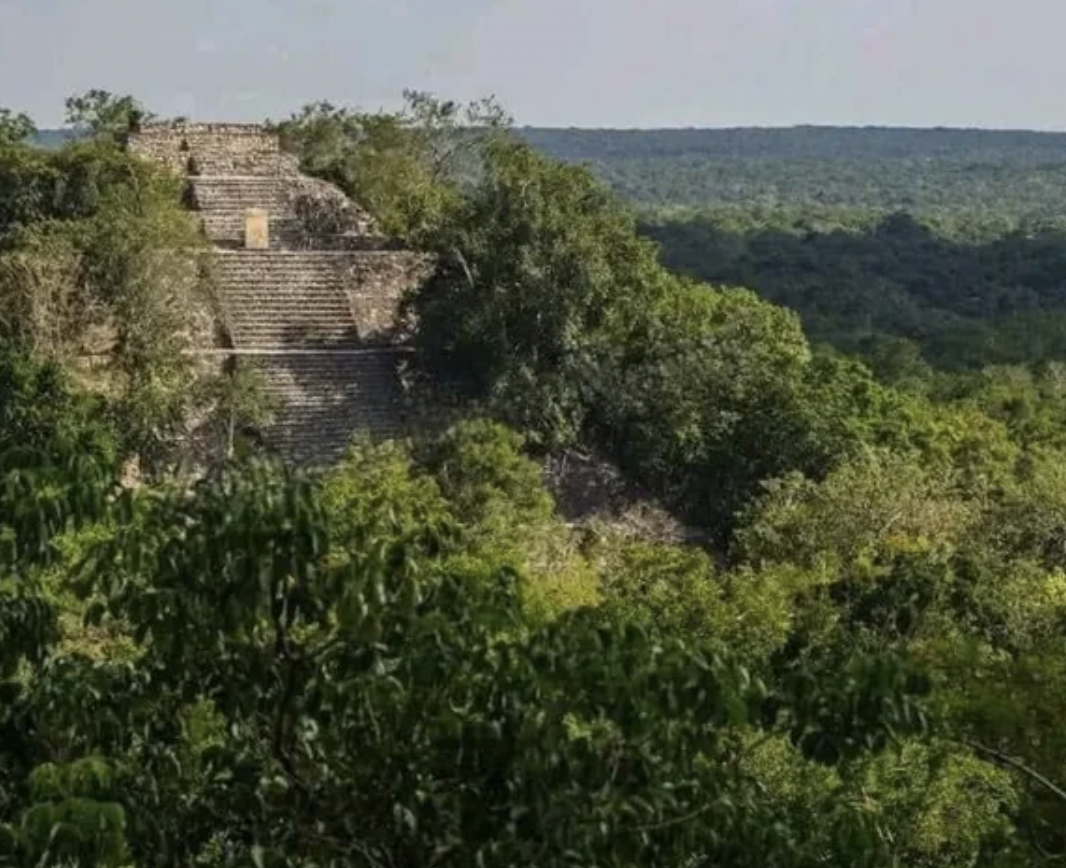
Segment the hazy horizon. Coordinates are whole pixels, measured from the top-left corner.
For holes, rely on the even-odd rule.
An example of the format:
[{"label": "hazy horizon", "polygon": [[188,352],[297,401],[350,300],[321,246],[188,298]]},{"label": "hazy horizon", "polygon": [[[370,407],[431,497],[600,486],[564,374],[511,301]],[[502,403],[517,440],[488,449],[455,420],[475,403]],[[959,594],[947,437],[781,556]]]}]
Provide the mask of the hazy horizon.
[{"label": "hazy horizon", "polygon": [[1066,87],[1066,58],[1055,43],[1066,20],[1066,5],[1048,0],[1018,0],[1010,6],[987,0],[818,0],[817,5],[792,0],[564,0],[325,0],[186,0],[185,4],[141,0],[0,0],[0,105],[30,113],[42,128],[60,126],[65,96],[94,87],[132,93],[161,115],[208,120],[253,121],[283,117],[307,102],[322,99],[369,109],[394,106],[408,86],[462,101],[495,94],[522,126],[623,130],[838,126],[1064,131],[1066,120],[1056,95]]}]

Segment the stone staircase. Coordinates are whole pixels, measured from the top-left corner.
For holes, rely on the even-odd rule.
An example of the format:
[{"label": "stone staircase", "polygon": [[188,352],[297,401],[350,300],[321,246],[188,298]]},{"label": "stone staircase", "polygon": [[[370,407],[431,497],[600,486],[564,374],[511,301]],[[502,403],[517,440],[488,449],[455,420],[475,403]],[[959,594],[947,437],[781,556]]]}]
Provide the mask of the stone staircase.
[{"label": "stone staircase", "polygon": [[249,174],[265,177],[282,177],[288,175],[298,175],[298,161],[290,155],[281,152],[278,146],[272,144],[244,150],[241,154],[222,153],[211,148],[192,149],[191,160],[187,168],[191,176],[213,176],[218,177]]},{"label": "stone staircase", "polygon": [[330,464],[341,457],[346,446],[356,431],[366,431],[378,439],[403,434],[410,420],[399,373],[407,356],[400,348],[371,351],[359,350],[324,352],[281,351],[240,357],[241,363],[255,370],[261,375],[267,397],[276,408],[274,422],[267,434],[269,445],[297,463],[316,465]]},{"label": "stone staircase", "polygon": [[[424,256],[396,249],[375,233],[368,215],[330,184],[298,174],[294,158],[281,152],[276,135],[252,125],[164,125],[152,125],[130,137],[130,149],[187,175],[187,203],[200,216],[205,234],[215,249],[209,256],[209,270],[216,289],[223,345],[204,352],[259,372],[266,396],[275,409],[275,420],[262,432],[268,446],[295,462],[317,465],[335,461],[357,430],[387,438],[403,432],[409,420],[400,371],[411,354],[395,340],[399,298],[426,276],[428,264]],[[249,211],[268,215],[268,243],[265,249],[249,249]]]},{"label": "stone staircase", "polygon": [[[321,181],[300,176],[250,176],[198,176],[189,179],[190,205],[199,212],[206,236],[216,246],[234,248],[243,247],[246,215],[250,209],[262,210],[270,214],[270,231],[275,249],[290,250],[325,249],[372,249],[387,246],[388,240],[373,233],[370,217],[351,202],[336,188]],[[317,227],[313,225],[313,216],[302,216],[301,207],[310,212],[324,207],[331,208],[331,216],[343,214],[343,226]]]},{"label": "stone staircase", "polygon": [[213,256],[211,268],[227,318],[226,324],[235,347],[254,349],[280,349],[302,347],[355,347],[359,345],[359,335],[346,294],[341,270],[347,257],[342,254],[264,252],[254,251],[220,251]]},{"label": "stone staircase", "polygon": [[207,237],[214,245],[230,247],[243,247],[246,214],[249,209],[262,209],[273,215],[285,214],[289,209],[289,198],[286,183],[282,178],[252,175],[244,176],[193,177],[189,181],[191,206],[198,211]]}]

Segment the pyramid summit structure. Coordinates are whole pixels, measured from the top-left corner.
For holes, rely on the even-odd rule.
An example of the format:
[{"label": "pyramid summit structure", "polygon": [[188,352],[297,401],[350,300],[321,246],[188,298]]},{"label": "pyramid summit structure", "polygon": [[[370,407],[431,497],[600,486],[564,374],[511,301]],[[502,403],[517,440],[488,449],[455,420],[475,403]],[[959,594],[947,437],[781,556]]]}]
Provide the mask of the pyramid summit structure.
[{"label": "pyramid summit structure", "polygon": [[163,123],[145,125],[128,136],[129,151],[167,167],[184,178],[186,205],[196,214],[211,248],[207,260],[216,295],[217,319],[212,346],[197,348],[203,355],[217,355],[223,364],[250,367],[260,372],[276,416],[263,432],[267,445],[291,461],[316,465],[335,461],[358,430],[380,438],[405,433],[411,422],[410,406],[403,385],[403,371],[410,355],[400,317],[401,299],[429,276],[432,258],[402,248],[378,232],[370,216],[333,184],[301,174],[296,158],[282,151],[278,136],[262,125]]}]

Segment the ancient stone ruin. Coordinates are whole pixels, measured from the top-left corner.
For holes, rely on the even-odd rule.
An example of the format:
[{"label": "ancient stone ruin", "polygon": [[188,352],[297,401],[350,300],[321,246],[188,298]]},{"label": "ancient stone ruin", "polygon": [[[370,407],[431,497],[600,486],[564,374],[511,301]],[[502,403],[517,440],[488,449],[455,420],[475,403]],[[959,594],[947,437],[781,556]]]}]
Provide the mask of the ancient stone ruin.
[{"label": "ancient stone ruin", "polygon": [[411,420],[401,373],[410,354],[398,315],[401,296],[425,279],[432,264],[426,256],[401,249],[377,232],[370,217],[333,185],[301,174],[294,156],[282,152],[277,136],[258,124],[148,124],[128,137],[130,151],[165,165],[186,178],[186,204],[196,212],[212,248],[209,264],[217,294],[218,320],[214,345],[197,350],[228,365],[249,366],[260,372],[268,401],[276,407],[273,421],[263,433],[269,447],[297,462],[319,464],[336,459],[356,430],[380,437],[403,433]]}]

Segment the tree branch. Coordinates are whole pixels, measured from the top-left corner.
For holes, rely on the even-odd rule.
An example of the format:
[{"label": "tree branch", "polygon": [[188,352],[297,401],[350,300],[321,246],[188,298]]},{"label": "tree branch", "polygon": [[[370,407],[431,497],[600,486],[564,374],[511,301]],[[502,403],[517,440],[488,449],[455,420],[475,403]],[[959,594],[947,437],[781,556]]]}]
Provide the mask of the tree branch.
[{"label": "tree branch", "polygon": [[1059,787],[1043,775],[1015,759],[997,750],[967,739],[955,740],[961,744],[970,748],[1001,764],[1020,772],[1031,780],[1041,785],[1064,803],[1066,803],[1066,791]]},{"label": "tree branch", "polygon": [[715,806],[711,805],[705,805],[700,808],[682,816],[652,824],[639,825],[635,827],[636,831],[658,831],[690,822],[709,812]]}]

